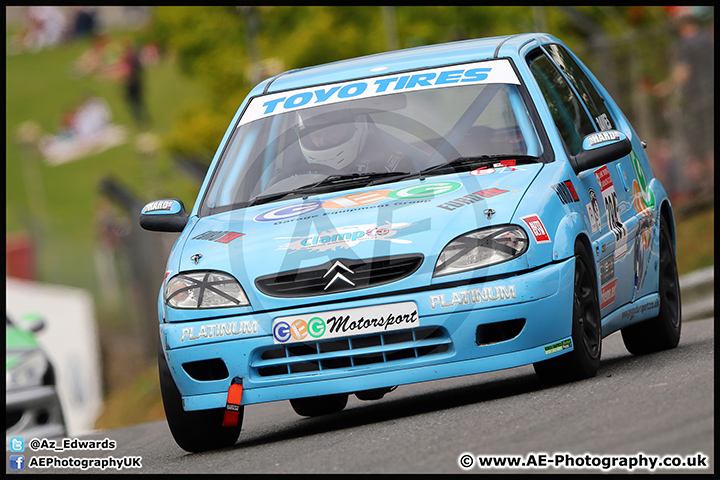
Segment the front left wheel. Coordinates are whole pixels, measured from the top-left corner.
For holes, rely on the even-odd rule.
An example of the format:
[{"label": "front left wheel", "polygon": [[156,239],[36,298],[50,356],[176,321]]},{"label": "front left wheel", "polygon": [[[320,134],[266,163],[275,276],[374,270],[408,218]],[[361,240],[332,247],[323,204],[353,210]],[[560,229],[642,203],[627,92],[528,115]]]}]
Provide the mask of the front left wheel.
[{"label": "front left wheel", "polygon": [[172,377],[165,357],[160,346],[158,354],[159,377],[163,404],[168,424],[174,439],[182,449],[193,453],[222,448],[234,445],[239,437],[243,418],[244,407],[240,406],[238,426],[234,427],[223,427],[222,423],[225,409],[216,409],[197,411],[185,411],[182,406],[182,397]]}]

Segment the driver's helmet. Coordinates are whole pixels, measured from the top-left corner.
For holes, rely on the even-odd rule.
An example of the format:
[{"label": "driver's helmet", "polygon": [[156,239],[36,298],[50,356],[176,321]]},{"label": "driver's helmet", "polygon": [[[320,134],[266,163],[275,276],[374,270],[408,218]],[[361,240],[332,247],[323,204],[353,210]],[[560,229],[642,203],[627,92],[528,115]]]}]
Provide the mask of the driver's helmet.
[{"label": "driver's helmet", "polygon": [[355,115],[347,110],[339,110],[316,114],[310,109],[305,111],[298,112],[298,135],[300,148],[305,158],[309,163],[326,165],[340,171],[353,162],[358,156],[364,146],[368,130],[367,115]]}]

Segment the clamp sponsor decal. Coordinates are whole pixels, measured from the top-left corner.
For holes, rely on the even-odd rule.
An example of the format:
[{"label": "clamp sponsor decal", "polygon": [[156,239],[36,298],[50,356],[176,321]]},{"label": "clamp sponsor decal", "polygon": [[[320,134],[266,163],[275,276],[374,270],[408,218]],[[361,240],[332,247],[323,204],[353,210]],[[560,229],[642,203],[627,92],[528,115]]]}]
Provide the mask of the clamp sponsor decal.
[{"label": "clamp sponsor decal", "polygon": [[[277,224],[292,221],[315,218],[318,214],[317,210],[326,209],[323,215],[335,214],[357,208],[372,208],[372,204],[395,199],[394,205],[402,205],[408,202],[421,202],[453,192],[461,188],[463,184],[453,181],[422,183],[393,190],[375,190],[340,196],[323,202],[319,201],[307,201],[286,206],[277,207],[263,212],[254,217],[255,222],[273,222]],[[390,202],[377,206],[379,207],[390,206]]]},{"label": "clamp sponsor decal", "polygon": [[465,205],[475,203],[510,191],[497,188],[490,188],[488,189],[480,190],[464,196],[454,199],[451,201],[437,205],[437,207],[452,211]]},{"label": "clamp sponsor decal", "polygon": [[449,66],[354,80],[281,92],[253,97],[238,124],[240,126],[262,118],[316,106],[328,105],[350,100],[382,96],[390,94],[462,85],[501,83],[519,84],[520,83],[509,61],[502,59]]},{"label": "clamp sponsor decal", "polygon": [[619,204],[616,192],[607,165],[593,171],[599,184],[603,201],[606,209],[608,226],[615,236],[615,255],[618,259],[627,252],[627,241],[628,231],[626,226],[621,222],[619,212]]},{"label": "clamp sponsor decal", "polygon": [[487,287],[463,291],[453,292],[451,298],[447,302],[445,294],[431,295],[429,297],[432,309],[436,309],[438,305],[442,308],[453,307],[457,305],[463,305],[493,302],[503,300],[512,300],[516,299],[516,290],[515,285],[510,285],[506,286],[498,286],[494,287],[494,294],[492,287]]},{"label": "clamp sponsor decal", "polygon": [[217,338],[229,336],[240,336],[254,334],[258,334],[258,320],[244,321],[225,322],[200,326],[196,335],[195,326],[185,327],[181,331],[181,342],[187,342],[210,338]]},{"label": "clamp sponsor decal", "polygon": [[563,204],[567,204],[579,201],[579,198],[573,185],[571,180],[567,180],[560,183],[553,186],[553,188]]},{"label": "clamp sponsor decal", "polygon": [[244,234],[236,232],[228,231],[208,231],[191,238],[194,240],[203,240],[210,241],[227,244],[236,239],[244,236]]},{"label": "clamp sponsor decal", "polygon": [[420,325],[417,307],[414,302],[402,302],[404,303],[389,304],[326,312],[275,318],[272,325],[273,339],[275,344],[288,344],[360,335],[413,328]]},{"label": "clamp sponsor decal", "polygon": [[537,214],[533,214],[519,218],[527,224],[530,229],[533,236],[538,244],[545,243],[551,243],[551,239],[540,218]]},{"label": "clamp sponsor decal", "polygon": [[591,226],[592,233],[602,232],[602,228],[600,210],[599,205],[596,194],[593,189],[588,189],[588,195],[590,200],[586,207]]},{"label": "clamp sponsor decal", "polygon": [[386,240],[395,243],[401,243],[410,244],[411,240],[393,238],[400,230],[416,224],[412,223],[394,223],[386,222],[385,226],[373,224],[342,227],[303,237],[276,237],[275,240],[292,239],[292,241],[277,248],[277,250],[288,250],[292,253],[302,250],[320,252],[330,250],[334,251],[338,248],[351,248],[364,241],[371,240]]}]

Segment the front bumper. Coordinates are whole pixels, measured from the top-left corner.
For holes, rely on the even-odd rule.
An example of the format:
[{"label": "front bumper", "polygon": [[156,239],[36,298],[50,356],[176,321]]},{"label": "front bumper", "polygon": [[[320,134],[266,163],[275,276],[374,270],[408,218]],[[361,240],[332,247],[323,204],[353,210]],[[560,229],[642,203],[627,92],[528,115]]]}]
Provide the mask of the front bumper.
[{"label": "front bumper", "polygon": [[6,437],[22,435],[27,438],[51,438],[64,436],[66,432],[61,408],[56,388],[50,385],[6,391]]},{"label": "front bumper", "polygon": [[[410,292],[399,292],[395,295],[312,308],[289,309],[269,314],[256,314],[212,320],[160,324],[160,333],[169,367],[183,399],[185,411],[225,407],[228,388],[233,378],[241,377],[243,385],[242,405],[339,393],[350,393],[365,390],[487,372],[534,363],[569,351],[572,347],[565,341],[564,349],[555,347],[571,336],[574,262],[573,258],[517,275],[510,275],[487,282]],[[290,345],[274,345],[271,329],[273,318],[401,302],[415,302],[421,324],[413,329]]]}]

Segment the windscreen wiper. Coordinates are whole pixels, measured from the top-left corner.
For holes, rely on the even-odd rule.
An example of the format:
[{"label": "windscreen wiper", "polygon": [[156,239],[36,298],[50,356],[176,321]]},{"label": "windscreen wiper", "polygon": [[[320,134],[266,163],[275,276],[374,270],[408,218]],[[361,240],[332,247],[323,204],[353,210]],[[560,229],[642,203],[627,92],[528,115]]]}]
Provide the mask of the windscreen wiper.
[{"label": "windscreen wiper", "polygon": [[485,155],[466,157],[460,157],[453,160],[429,167],[419,172],[421,178],[425,176],[435,174],[444,170],[451,169],[456,172],[460,167],[471,165],[478,166],[490,163],[493,164],[498,162],[514,160],[516,164],[519,163],[536,163],[538,159],[535,157],[522,155],[499,154],[495,155]]},{"label": "windscreen wiper", "polygon": [[249,201],[247,207],[272,202],[287,197],[303,195],[307,195],[313,193],[322,193],[336,189],[339,186],[345,186],[356,183],[362,183],[363,186],[373,184],[380,180],[396,177],[403,177],[409,175],[411,172],[371,172],[367,173],[360,173],[338,174],[328,176],[319,181],[287,191],[258,195]]},{"label": "windscreen wiper", "polygon": [[332,185],[352,183],[359,182],[359,183],[366,182],[369,184],[374,183],[378,180],[407,175],[411,172],[369,172],[367,173],[356,173],[332,175],[318,182],[315,186]]}]

